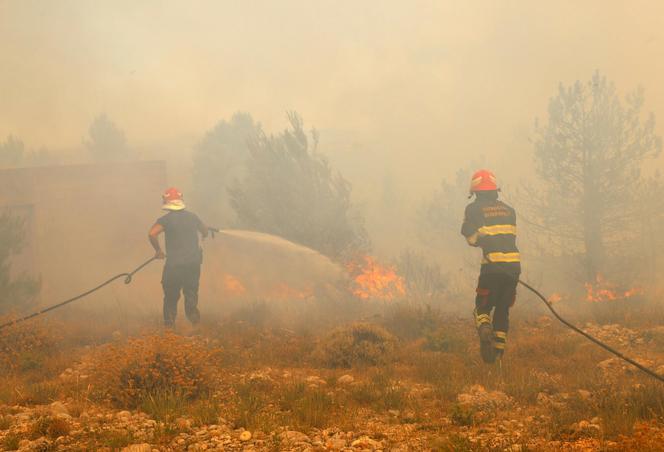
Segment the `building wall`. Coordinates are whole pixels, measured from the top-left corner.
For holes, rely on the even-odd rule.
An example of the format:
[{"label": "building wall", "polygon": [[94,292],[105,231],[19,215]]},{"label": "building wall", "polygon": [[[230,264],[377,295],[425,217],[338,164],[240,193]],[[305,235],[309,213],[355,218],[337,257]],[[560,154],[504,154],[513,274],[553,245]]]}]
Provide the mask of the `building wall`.
[{"label": "building wall", "polygon": [[42,282],[41,302],[47,305],[80,293],[113,275],[131,269],[152,255],[152,251],[147,241],[147,231],[160,214],[161,192],[167,186],[165,162],[151,161],[92,165],[62,166],[0,170],[0,207],[15,209],[19,206],[29,206],[30,230],[29,244],[32,272],[40,277]]}]

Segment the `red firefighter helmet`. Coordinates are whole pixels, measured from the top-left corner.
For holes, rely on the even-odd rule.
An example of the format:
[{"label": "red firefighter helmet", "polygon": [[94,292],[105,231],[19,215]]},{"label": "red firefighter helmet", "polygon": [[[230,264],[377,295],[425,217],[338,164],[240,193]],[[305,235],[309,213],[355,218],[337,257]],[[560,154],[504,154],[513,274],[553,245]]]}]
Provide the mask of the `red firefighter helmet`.
[{"label": "red firefighter helmet", "polygon": [[483,191],[494,191],[499,189],[497,185],[496,178],[494,174],[490,170],[482,169],[475,172],[472,177],[471,181],[470,192],[473,193]]},{"label": "red firefighter helmet", "polygon": [[185,207],[182,194],[176,187],[170,187],[162,194],[163,204],[162,208],[165,210],[183,210]]}]

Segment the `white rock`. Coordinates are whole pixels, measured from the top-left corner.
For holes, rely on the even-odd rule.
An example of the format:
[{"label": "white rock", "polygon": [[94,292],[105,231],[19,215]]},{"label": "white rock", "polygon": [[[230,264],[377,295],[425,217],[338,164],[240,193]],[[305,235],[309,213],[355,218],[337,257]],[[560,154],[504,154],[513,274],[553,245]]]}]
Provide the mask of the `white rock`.
[{"label": "white rock", "polygon": [[124,410],[119,412],[116,415],[117,419],[125,421],[126,421],[132,418],[131,412]]},{"label": "white rock", "polygon": [[345,385],[351,384],[355,381],[353,376],[348,374],[346,374],[338,378],[337,382],[340,384]]},{"label": "white rock", "polygon": [[62,414],[68,415],[70,414],[67,408],[62,402],[56,401],[57,402],[53,402],[50,406],[50,411],[53,416],[56,416]]},{"label": "white rock", "polygon": [[351,447],[357,447],[367,449],[377,449],[382,447],[382,443],[378,441],[372,439],[367,436],[362,436],[351,443]]},{"label": "white rock", "polygon": [[308,376],[305,381],[311,385],[317,385],[326,384],[326,382],[319,377],[317,376]]},{"label": "white rock", "polygon": [[331,438],[326,442],[325,446],[327,449],[338,450],[345,448],[347,443],[345,439],[341,438]]},{"label": "white rock", "polygon": [[191,426],[191,422],[189,419],[183,418],[177,418],[175,421],[176,426],[180,429],[189,429]]},{"label": "white rock", "polygon": [[583,389],[580,389],[579,388],[578,393],[581,399],[586,400],[590,399],[591,395],[591,392]]},{"label": "white rock", "polygon": [[140,444],[133,444],[122,449],[122,452],[152,452],[152,448],[150,444],[144,443]]},{"label": "white rock", "polygon": [[293,443],[305,442],[309,442],[309,437],[305,434],[301,432],[297,431],[285,431],[279,435],[281,440]]},{"label": "white rock", "polygon": [[591,423],[586,420],[582,420],[578,422],[578,428],[579,430],[583,430],[587,429],[590,425],[590,424]]}]

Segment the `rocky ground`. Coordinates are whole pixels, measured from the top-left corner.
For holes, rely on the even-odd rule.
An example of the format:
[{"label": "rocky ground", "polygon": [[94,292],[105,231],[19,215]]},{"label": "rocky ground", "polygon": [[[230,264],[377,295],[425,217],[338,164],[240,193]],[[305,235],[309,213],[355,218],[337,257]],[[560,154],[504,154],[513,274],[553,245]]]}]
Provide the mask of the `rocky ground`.
[{"label": "rocky ground", "polygon": [[[154,405],[123,408],[92,396],[95,370],[85,350],[47,382],[59,388],[52,399],[39,403],[6,396],[0,407],[0,444],[4,450],[39,451],[61,450],[184,451],[215,450],[243,451],[266,450],[311,451],[336,450],[374,450],[397,451],[420,450],[580,451],[603,450],[661,450],[664,439],[664,388],[566,330],[555,330],[555,346],[544,342],[532,343],[532,337],[547,337],[551,332],[546,320],[523,322],[502,367],[488,367],[476,361],[477,350],[472,336],[463,336],[469,343],[459,351],[453,349],[427,351],[424,340],[403,341],[401,353],[390,364],[342,369],[317,368],[306,362],[302,365],[260,365],[261,357],[248,360],[244,343],[222,345],[227,348],[238,347],[235,360],[215,376],[214,391],[207,396],[216,401],[213,409],[202,414],[186,404],[165,407]],[[656,369],[664,371],[664,350],[658,347],[664,335],[661,327],[641,329],[589,323],[583,329]],[[549,359],[533,360],[533,356],[557,349]]]}]

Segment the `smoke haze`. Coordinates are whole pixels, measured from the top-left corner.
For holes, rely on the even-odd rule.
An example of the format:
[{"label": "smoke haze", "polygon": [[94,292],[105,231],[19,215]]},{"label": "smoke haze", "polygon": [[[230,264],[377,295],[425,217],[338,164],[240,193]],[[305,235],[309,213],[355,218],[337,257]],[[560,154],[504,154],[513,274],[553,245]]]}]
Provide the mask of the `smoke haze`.
[{"label": "smoke haze", "polygon": [[[482,157],[510,182],[518,182],[514,161],[528,161],[533,118],[546,116],[547,103],[561,81],[587,80],[596,69],[610,77],[622,93],[640,84],[646,89],[646,110],[664,118],[664,79],[662,14],[664,9],[659,2],[434,2],[268,1],[234,2],[118,1],[110,2],[58,1],[0,1],[0,48],[4,70],[0,72],[0,137],[14,134],[33,147],[43,146],[65,152],[79,147],[91,119],[104,111],[126,131],[128,141],[150,158],[166,157],[188,164],[191,147],[209,127],[238,110],[249,112],[271,132],[285,127],[285,110],[299,110],[308,125],[322,130],[321,145],[356,184],[362,182],[351,171],[357,160],[366,158],[377,174],[390,173],[409,191],[431,190],[442,176],[449,176],[470,160]],[[178,178],[189,169],[169,169]]]}]

